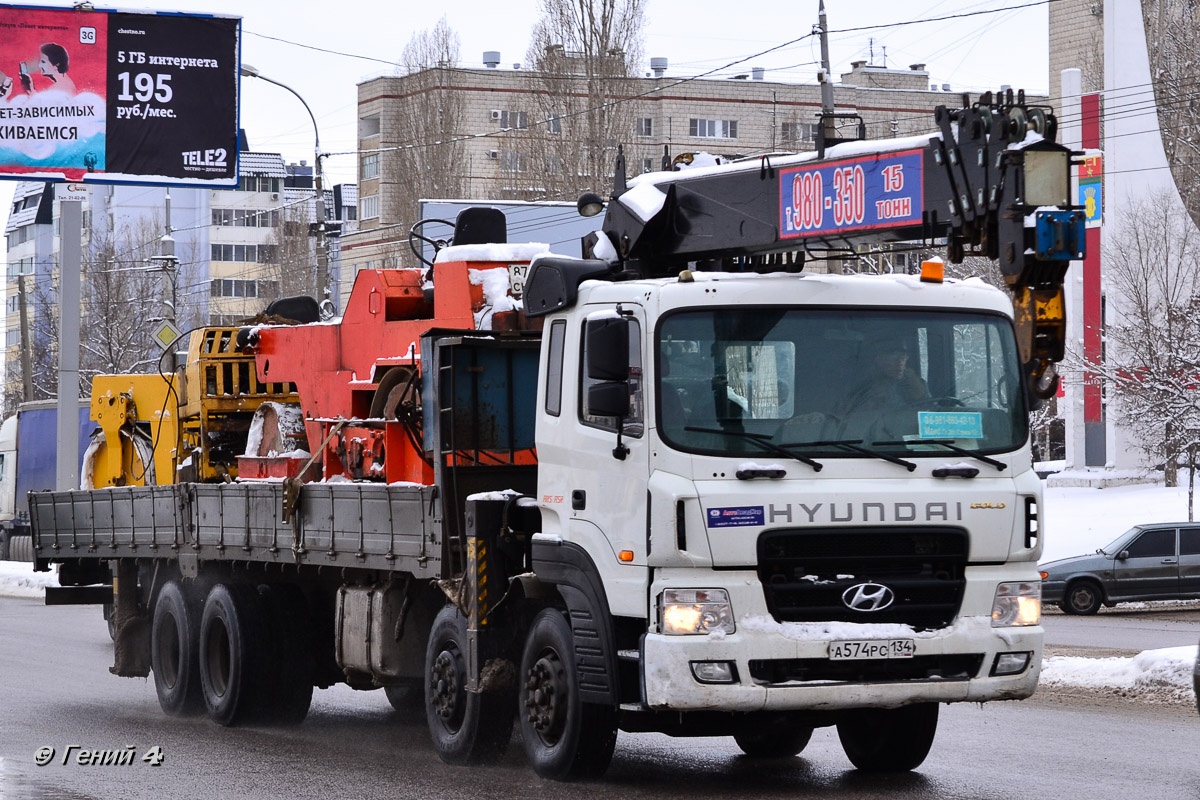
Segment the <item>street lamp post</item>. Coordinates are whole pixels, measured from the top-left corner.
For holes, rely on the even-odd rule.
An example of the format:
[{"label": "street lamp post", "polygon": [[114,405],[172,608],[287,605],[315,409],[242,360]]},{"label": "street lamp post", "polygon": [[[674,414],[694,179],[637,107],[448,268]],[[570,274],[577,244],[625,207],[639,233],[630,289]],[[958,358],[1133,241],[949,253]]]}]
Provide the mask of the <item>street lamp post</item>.
[{"label": "street lamp post", "polygon": [[314,127],[315,147],[314,182],[315,194],[315,211],[317,219],[317,283],[318,303],[329,299],[329,278],[325,207],[323,189],[322,152],[319,140],[319,131],[315,117],[310,107],[300,94],[289,86],[266,76],[249,64],[241,63],[240,74],[247,77],[254,77],[283,88],[299,99],[309,115]]}]

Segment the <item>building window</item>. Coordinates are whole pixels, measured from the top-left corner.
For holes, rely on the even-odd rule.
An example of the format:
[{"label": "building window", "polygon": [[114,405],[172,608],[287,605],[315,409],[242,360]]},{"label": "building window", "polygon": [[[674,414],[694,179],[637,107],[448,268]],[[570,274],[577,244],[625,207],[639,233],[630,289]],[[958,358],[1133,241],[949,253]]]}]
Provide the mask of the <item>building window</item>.
[{"label": "building window", "polygon": [[693,117],[689,122],[689,135],[693,137],[704,138],[738,139],[738,120],[697,119]]},{"label": "building window", "polygon": [[359,119],[359,134],[360,138],[369,138],[379,136],[381,132],[380,116],[377,114]]},{"label": "building window", "polygon": [[6,347],[10,347],[20,345],[21,341],[20,327],[17,328],[12,328],[6,329]]},{"label": "building window", "polygon": [[259,281],[236,279],[212,279],[210,283],[210,296],[215,297],[254,298],[269,295],[275,291],[276,281]]},{"label": "building window", "polygon": [[656,168],[656,159],[652,158],[642,158],[642,167],[641,169],[642,173],[653,172]]},{"label": "building window", "polygon": [[508,172],[524,172],[528,171],[528,155],[512,151],[501,151],[498,156],[501,169]]},{"label": "building window", "polygon": [[549,133],[558,134],[561,132],[561,121],[562,117],[558,115],[551,115],[547,122],[547,129]]},{"label": "building window", "polygon": [[523,130],[528,129],[528,119],[527,112],[521,111],[514,111],[502,110],[500,117],[500,128],[505,129],[516,129]]},{"label": "building window", "polygon": [[277,246],[272,244],[211,244],[211,261],[218,261],[252,263],[272,263],[276,258]]},{"label": "building window", "polygon": [[20,298],[19,294],[15,294],[7,298],[7,312],[11,314],[19,312],[19,302]]},{"label": "building window", "polygon": [[246,176],[241,178],[239,187],[241,191],[252,192],[271,192],[278,193],[280,189],[280,179],[263,176]]},{"label": "building window", "polygon": [[379,199],[379,195],[371,195],[360,198],[360,202],[361,214],[360,218],[364,220],[380,217]]},{"label": "building window", "polygon": [[362,156],[360,180],[366,180],[378,178],[380,173],[380,154],[375,153]]},{"label": "building window", "polygon": [[653,136],[653,118],[640,118],[637,120],[636,131],[636,135],[642,137],[648,137]]},{"label": "building window", "polygon": [[815,140],[816,127],[810,123],[788,122],[783,122],[781,127],[782,141],[783,144],[796,144]]},{"label": "building window", "polygon": [[228,209],[212,208],[211,213],[213,226],[251,227],[274,228],[278,227],[280,223],[280,214],[278,210]]}]

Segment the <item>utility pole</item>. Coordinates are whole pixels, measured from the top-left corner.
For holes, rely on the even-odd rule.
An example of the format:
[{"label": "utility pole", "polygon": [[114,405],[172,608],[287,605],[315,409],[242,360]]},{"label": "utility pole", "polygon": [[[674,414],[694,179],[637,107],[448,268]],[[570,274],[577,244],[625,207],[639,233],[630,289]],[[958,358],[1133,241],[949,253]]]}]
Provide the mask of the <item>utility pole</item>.
[{"label": "utility pole", "polygon": [[[172,235],[171,212],[171,199],[169,188],[166,193],[164,213],[165,221],[165,233],[160,242],[160,256],[163,272],[162,316],[164,320],[174,325],[176,312],[174,300],[175,272],[177,261],[175,250],[175,240]],[[173,346],[169,348],[164,360],[169,373],[173,373],[176,366]]]},{"label": "utility pole", "polygon": [[31,356],[32,343],[29,336],[26,284],[25,283],[26,273],[18,273],[18,280],[21,361],[23,388],[23,401],[28,402],[33,400],[33,390]]},{"label": "utility pole", "polygon": [[827,20],[824,0],[820,0],[819,7],[819,19],[817,30],[820,38],[821,60],[821,71],[819,77],[821,88],[822,114],[822,129],[827,139],[833,139],[836,135],[835,123],[831,115],[835,112],[833,86],[832,82]]}]

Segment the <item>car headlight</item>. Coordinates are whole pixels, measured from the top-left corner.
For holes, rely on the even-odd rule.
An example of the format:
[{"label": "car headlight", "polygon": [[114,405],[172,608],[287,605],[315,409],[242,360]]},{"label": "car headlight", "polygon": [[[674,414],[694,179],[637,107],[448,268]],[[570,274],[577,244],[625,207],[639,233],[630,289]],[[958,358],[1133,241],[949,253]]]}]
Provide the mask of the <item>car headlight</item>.
[{"label": "car headlight", "polygon": [[706,634],[717,632],[733,633],[735,629],[733,614],[727,591],[720,589],[665,589],[660,598],[660,615],[663,633],[675,635]]},{"label": "car headlight", "polygon": [[1037,582],[1014,582],[998,584],[995,594],[992,613],[992,627],[1029,626],[1036,625],[1040,622],[1041,599],[1041,584]]}]

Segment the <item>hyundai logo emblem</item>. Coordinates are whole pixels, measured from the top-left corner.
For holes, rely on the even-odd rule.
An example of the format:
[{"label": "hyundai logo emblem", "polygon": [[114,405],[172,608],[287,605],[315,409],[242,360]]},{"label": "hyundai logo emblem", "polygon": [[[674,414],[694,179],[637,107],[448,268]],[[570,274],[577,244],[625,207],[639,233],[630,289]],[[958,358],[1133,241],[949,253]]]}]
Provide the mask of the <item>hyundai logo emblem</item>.
[{"label": "hyundai logo emblem", "polygon": [[842,601],[845,606],[853,611],[871,612],[883,610],[892,605],[895,600],[894,592],[886,586],[875,583],[861,583],[850,587],[843,592]]}]

